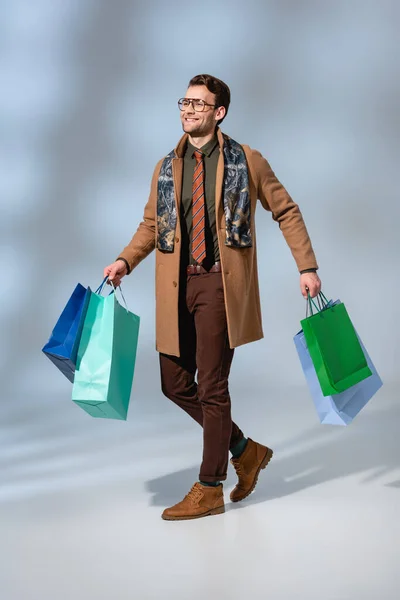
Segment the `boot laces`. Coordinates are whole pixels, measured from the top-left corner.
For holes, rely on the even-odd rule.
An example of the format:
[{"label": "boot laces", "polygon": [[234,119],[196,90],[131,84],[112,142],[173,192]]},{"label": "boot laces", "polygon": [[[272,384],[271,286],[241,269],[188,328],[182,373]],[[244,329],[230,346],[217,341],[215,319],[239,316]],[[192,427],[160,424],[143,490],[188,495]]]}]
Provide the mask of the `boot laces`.
[{"label": "boot laces", "polygon": [[232,459],[232,463],[239,478],[240,476],[244,477],[245,475],[245,471],[243,466],[241,462],[237,459]]},{"label": "boot laces", "polygon": [[198,484],[194,484],[194,485],[189,492],[186,497],[194,503],[196,504],[200,501],[204,494],[199,485]]}]

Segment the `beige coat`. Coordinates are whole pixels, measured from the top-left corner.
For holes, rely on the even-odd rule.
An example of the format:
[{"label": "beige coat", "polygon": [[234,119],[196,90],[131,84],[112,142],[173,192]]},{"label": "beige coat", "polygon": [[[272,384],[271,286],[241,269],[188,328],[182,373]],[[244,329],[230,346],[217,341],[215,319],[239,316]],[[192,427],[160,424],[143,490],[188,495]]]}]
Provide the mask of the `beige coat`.
[{"label": "beige coat", "polygon": [[[253,246],[249,248],[234,248],[225,245],[225,218],[222,193],[224,172],[223,139],[221,131],[217,129],[220,151],[216,179],[216,212],[220,253],[230,347],[233,348],[263,338],[257,267],[255,224],[256,205],[259,198],[264,209],[271,211],[273,219],[277,221],[296,262],[299,271],[318,267],[309,236],[299,208],[276,177],[266,159],[257,151],[243,144],[248,165],[251,202],[251,225]],[[177,224],[174,251],[167,254],[156,249],[156,349],[160,352],[179,356],[178,311],[180,244],[181,231],[179,218],[180,210],[183,164],[183,151],[187,137],[186,133],[179,142],[175,150],[177,158],[173,159],[172,164],[176,200]],[[144,210],[144,217],[131,241],[119,255],[126,259],[132,270],[155,249],[157,236],[157,185],[162,159],[157,164],[153,175],[149,199]]]}]

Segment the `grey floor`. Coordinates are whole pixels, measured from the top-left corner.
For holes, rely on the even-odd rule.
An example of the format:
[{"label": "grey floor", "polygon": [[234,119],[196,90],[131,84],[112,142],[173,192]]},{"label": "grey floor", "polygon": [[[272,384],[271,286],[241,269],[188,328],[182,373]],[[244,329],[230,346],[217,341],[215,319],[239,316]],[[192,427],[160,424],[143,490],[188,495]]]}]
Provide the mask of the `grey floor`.
[{"label": "grey floor", "polygon": [[197,477],[201,443],[200,429],[173,406],[165,405],[161,395],[149,403],[133,398],[127,423],[93,419],[68,401],[67,382],[58,397],[19,399],[17,410],[2,415],[10,422],[2,432],[0,507],[1,600],[28,600],[191,599],[216,598],[220,599],[325,600],[390,600],[398,598],[399,574],[400,444],[398,434],[399,409],[394,387],[385,386],[347,429],[320,425],[305,387],[289,387],[283,392],[270,388],[265,395],[244,399],[239,388],[234,415],[249,436],[272,445],[275,457],[263,474],[255,491],[245,502],[233,506],[228,499],[235,480],[231,469],[225,486],[227,510],[224,515],[183,522],[165,522],[159,517],[164,508],[182,498]]}]

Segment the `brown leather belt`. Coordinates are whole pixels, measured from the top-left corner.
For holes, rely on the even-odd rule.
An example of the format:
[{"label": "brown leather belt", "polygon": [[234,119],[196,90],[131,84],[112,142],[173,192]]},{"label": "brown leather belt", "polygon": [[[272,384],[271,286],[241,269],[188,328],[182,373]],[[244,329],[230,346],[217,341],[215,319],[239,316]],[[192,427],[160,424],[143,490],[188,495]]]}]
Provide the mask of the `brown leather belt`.
[{"label": "brown leather belt", "polygon": [[187,266],[187,274],[189,275],[193,275],[204,274],[210,272],[221,272],[221,265],[220,261],[216,261],[209,270],[206,269],[200,265],[191,265]]}]

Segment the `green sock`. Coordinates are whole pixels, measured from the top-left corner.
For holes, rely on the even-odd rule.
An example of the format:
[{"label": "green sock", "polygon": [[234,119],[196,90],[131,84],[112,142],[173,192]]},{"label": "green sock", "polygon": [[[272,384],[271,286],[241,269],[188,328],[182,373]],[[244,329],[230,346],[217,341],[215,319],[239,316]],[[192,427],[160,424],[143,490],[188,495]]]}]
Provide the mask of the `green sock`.
[{"label": "green sock", "polygon": [[242,454],[245,449],[247,445],[248,439],[244,436],[230,451],[232,455],[233,458],[237,458]]},{"label": "green sock", "polygon": [[200,480],[199,479],[200,484],[204,486],[213,487],[217,487],[221,483],[220,481],[214,482],[204,482]]}]

